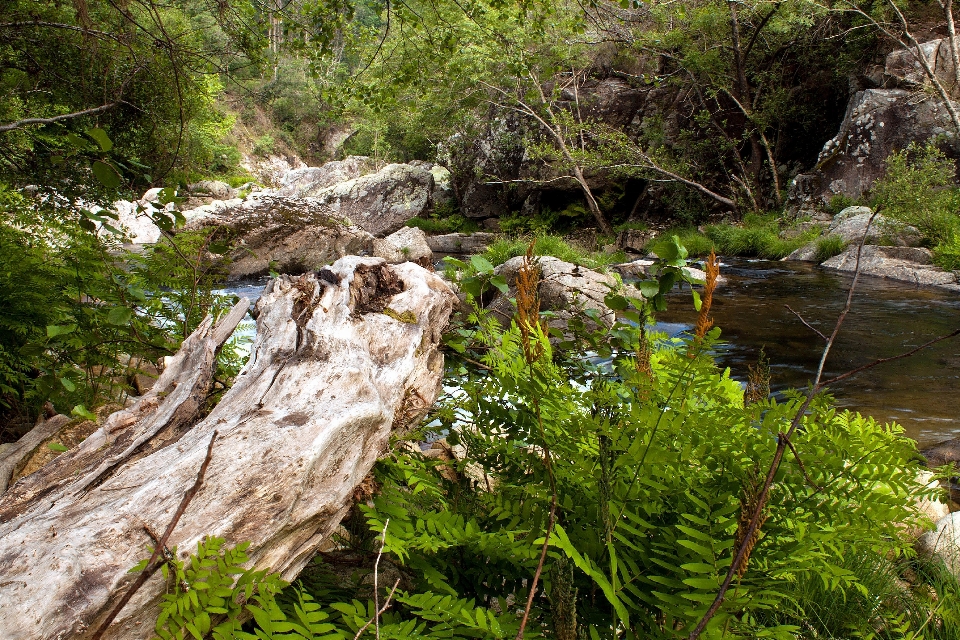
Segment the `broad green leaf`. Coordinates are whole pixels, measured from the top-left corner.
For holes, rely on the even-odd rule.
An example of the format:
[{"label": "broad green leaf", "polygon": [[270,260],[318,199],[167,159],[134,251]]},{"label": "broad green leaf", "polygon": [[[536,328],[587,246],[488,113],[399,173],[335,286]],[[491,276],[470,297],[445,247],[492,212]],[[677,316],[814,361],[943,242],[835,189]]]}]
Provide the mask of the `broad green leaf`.
[{"label": "broad green leaf", "polygon": [[133,311],[127,307],[114,307],[109,312],[107,318],[108,323],[119,326],[128,324],[133,317]]},{"label": "broad green leaf", "polygon": [[115,189],[121,185],[121,178],[117,170],[111,165],[97,159],[93,164],[91,168],[98,181],[109,189]]},{"label": "broad green leaf", "polygon": [[105,131],[99,127],[85,131],[87,135],[97,142],[103,152],[109,152],[113,147],[113,142]]}]

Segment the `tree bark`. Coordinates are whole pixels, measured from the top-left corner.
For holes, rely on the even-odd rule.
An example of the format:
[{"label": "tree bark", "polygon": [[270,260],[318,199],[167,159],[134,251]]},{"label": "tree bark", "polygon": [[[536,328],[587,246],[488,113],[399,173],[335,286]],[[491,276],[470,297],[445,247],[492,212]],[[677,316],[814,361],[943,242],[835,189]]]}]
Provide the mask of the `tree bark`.
[{"label": "tree bark", "polygon": [[[271,281],[256,307],[258,331],[249,361],[212,413],[198,419],[212,377],[217,351],[247,309],[245,300],[218,326],[206,319],[167,366],[153,390],[128,409],[116,413],[81,445],[14,485],[0,500],[0,637],[11,640],[90,637],[135,576],[126,572],[149,554],[144,525],[162,532],[196,475],[214,430],[218,433],[203,484],[171,535],[169,545],[185,558],[205,535],[223,537],[232,545],[249,540],[251,564],[292,579],[309,560],[320,542],[332,533],[351,504],[353,490],[387,448],[392,430],[406,428],[423,416],[438,394],[442,372],[441,334],[456,299],[442,279],[412,263],[388,266],[381,259],[346,257],[321,273]],[[151,636],[164,583],[156,574],[133,597],[106,632],[105,638],[145,638]]]}]

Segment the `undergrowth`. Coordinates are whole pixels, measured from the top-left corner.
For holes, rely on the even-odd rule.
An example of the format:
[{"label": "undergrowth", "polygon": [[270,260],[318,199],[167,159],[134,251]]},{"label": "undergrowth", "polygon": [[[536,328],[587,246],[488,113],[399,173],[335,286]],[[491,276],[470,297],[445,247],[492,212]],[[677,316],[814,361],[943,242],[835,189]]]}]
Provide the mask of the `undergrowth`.
[{"label": "undergrowth", "polygon": [[625,262],[627,258],[626,254],[621,251],[610,253],[591,251],[575,243],[566,240],[559,236],[553,235],[539,235],[499,239],[489,246],[482,255],[494,265],[499,265],[514,257],[524,255],[532,240],[536,240],[534,252],[538,256],[551,256],[567,262],[593,269],[602,269],[610,265]]},{"label": "undergrowth", "polygon": [[[344,540],[346,548],[317,557],[304,581],[277,596],[275,582],[241,573],[243,599],[234,587],[218,586],[216,613],[234,621],[242,608],[254,617],[234,638],[496,638],[686,638],[714,598],[757,501],[762,479],[779,436],[798,412],[803,412],[746,561],[702,638],[952,638],[960,610],[954,580],[935,566],[915,561],[902,527],[926,526],[912,505],[937,493],[917,480],[915,444],[897,427],[836,409],[830,396],[819,394],[804,412],[799,392],[777,398],[748,393],[713,361],[720,333],[709,317],[716,272],[708,276],[703,295],[694,298],[699,314],[695,335],[670,339],[645,332],[652,309],[649,303],[611,291],[606,301],[620,316],[608,329],[592,311],[551,328],[552,315],[539,313],[537,267],[531,246],[517,282],[517,314],[507,329],[477,306],[447,339],[455,356],[448,373],[459,389],[441,402],[413,438],[433,440],[457,454],[429,458],[416,447],[396,447],[374,467],[376,492],[355,505],[350,527],[366,532]],[[665,252],[655,280],[640,284],[652,293],[685,277],[683,251]],[[472,303],[495,283],[490,262],[476,257],[477,272],[461,287]],[[196,611],[195,590],[182,588],[182,569],[164,606]],[[220,566],[207,545],[192,569]],[[374,566],[378,580],[382,616],[371,598]]]},{"label": "undergrowth", "polygon": [[790,238],[780,237],[781,227],[776,215],[747,214],[744,218],[742,225],[726,223],[707,225],[700,231],[692,227],[667,230],[648,243],[646,249],[654,253],[673,235],[677,235],[692,256],[702,257],[707,255],[712,251],[722,255],[781,259],[819,236],[819,229],[810,229]]}]

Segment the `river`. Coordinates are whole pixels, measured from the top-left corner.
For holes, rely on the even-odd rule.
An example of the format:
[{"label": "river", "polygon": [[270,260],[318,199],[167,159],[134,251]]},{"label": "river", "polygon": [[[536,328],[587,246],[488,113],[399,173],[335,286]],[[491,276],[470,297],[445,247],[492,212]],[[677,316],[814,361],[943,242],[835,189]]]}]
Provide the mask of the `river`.
[{"label": "river", "polygon": [[[726,281],[716,290],[712,315],[722,332],[718,354],[721,365],[730,367],[734,378],[745,381],[748,366],[756,362],[762,347],[771,365],[773,391],[805,386],[816,371],[824,341],[783,306],[787,304],[823,333],[829,334],[843,306],[852,277],[804,263],[788,263],[727,258],[720,269]],[[873,416],[880,421],[897,421],[922,448],[960,434],[960,338],[941,343],[908,358],[881,365],[842,382],[831,390],[841,407]],[[896,355],[960,326],[960,298],[949,292],[865,276],[860,281],[852,306],[826,366],[825,375],[829,377],[878,359]],[[674,335],[690,328],[696,317],[689,293],[676,292],[669,297],[669,310],[658,314],[658,329]],[[232,284],[224,291],[257,299],[264,282]],[[249,335],[253,333],[252,322],[240,327]]]},{"label": "river", "polygon": [[[845,302],[852,276],[826,270],[812,264],[726,259],[720,269],[726,280],[714,295],[713,316],[725,343],[718,352],[721,365],[730,367],[733,377],[745,381],[748,365],[755,363],[762,347],[771,365],[773,390],[804,386],[814,377],[824,341],[784,306],[789,305],[822,333],[829,335]],[[922,448],[960,434],[960,338],[935,345],[913,356],[877,366],[833,387],[839,406],[903,425],[908,435]],[[861,275],[852,306],[824,369],[827,378],[880,358],[891,357],[960,327],[960,298],[950,292]],[[696,316],[688,294],[674,293],[670,298],[668,311],[658,315],[659,328],[672,334],[691,328]]]}]

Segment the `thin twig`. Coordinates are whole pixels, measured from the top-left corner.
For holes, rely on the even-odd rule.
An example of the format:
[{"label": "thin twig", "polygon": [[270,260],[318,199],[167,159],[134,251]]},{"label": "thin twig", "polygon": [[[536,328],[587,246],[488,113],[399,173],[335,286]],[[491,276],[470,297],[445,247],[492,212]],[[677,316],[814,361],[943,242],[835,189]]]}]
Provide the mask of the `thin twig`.
[{"label": "thin twig", "polygon": [[[538,583],[546,560],[550,539],[555,522],[557,499],[557,493],[554,485],[552,493],[551,504],[545,537],[538,564],[531,585],[520,626],[515,640],[522,640],[531,610]],[[552,465],[550,463],[550,454],[548,449],[544,448],[544,458],[550,471],[550,478],[553,483]]]},{"label": "thin twig", "polygon": [[822,491],[822,488],[812,480],[807,472],[803,463],[795,447],[786,434],[779,434],[779,437],[784,440],[795,457],[796,461],[806,480],[812,487],[818,491]]},{"label": "thin twig", "polygon": [[389,518],[387,518],[381,535],[381,542],[374,568],[374,589],[375,611],[377,612],[374,617],[376,628],[376,636],[377,640],[380,640],[379,617],[379,613],[380,607],[379,603],[378,582],[378,575],[379,565],[382,555],[383,548],[385,544],[385,538],[389,522]]},{"label": "thin twig", "polygon": [[91,636],[91,640],[99,640],[116,617],[133,596],[159,568],[167,560],[163,559],[158,562],[167,546],[168,539],[190,502],[201,487],[208,466],[211,460],[213,444],[218,435],[218,431],[214,431],[210,440],[205,457],[200,467],[194,483],[184,494],[178,507],[159,542],[156,544],[144,570],[104,620],[95,633]]},{"label": "thin twig", "polygon": [[[354,638],[354,640],[358,640],[366,629],[376,620],[379,621],[379,616],[383,614],[389,606],[392,598],[400,582],[400,578],[397,578],[396,582],[388,596],[383,607],[377,610],[374,617],[369,620],[357,633]],[[378,630],[379,632],[379,625]]]},{"label": "thin twig", "polygon": [[798,312],[793,309],[787,303],[783,306],[792,313],[799,319],[802,324],[808,328],[813,331],[825,341],[828,340],[827,336],[807,322]]},{"label": "thin twig", "polygon": [[884,363],[908,357],[924,349],[937,343],[960,335],[960,327],[952,332],[938,337],[901,354],[886,358],[881,358],[862,366],[824,381],[821,386],[826,386],[850,377],[863,371]]}]

